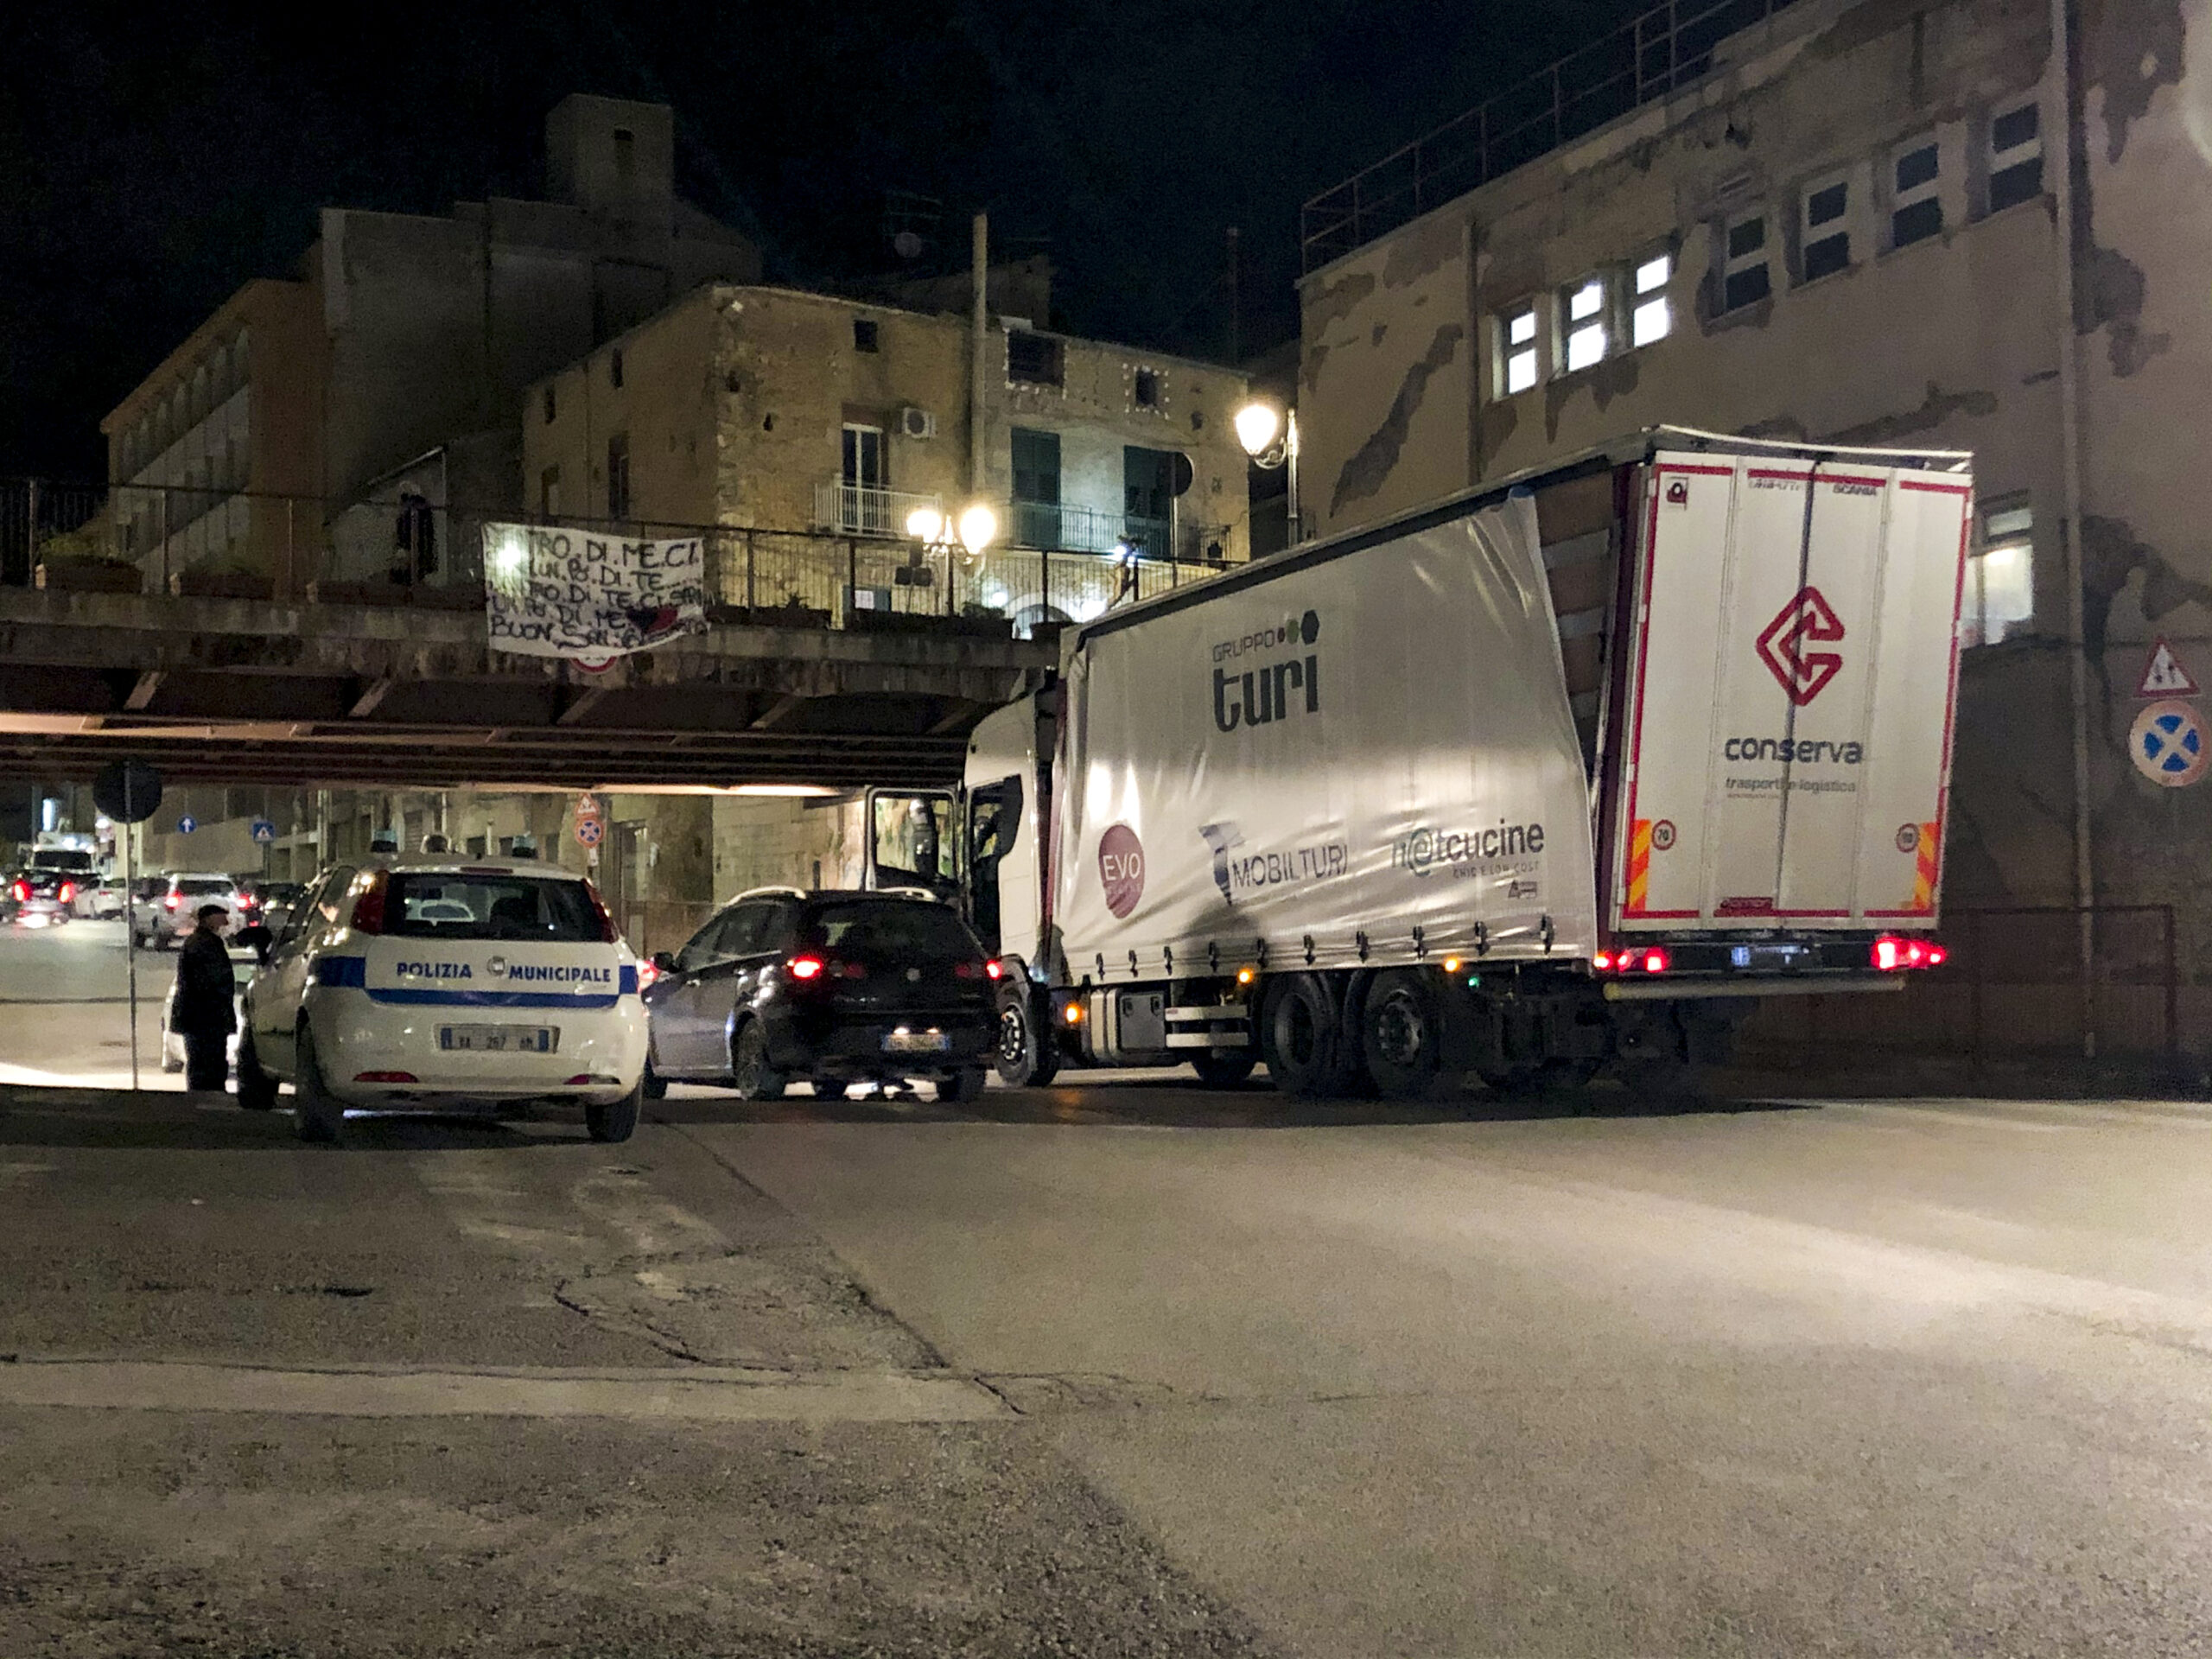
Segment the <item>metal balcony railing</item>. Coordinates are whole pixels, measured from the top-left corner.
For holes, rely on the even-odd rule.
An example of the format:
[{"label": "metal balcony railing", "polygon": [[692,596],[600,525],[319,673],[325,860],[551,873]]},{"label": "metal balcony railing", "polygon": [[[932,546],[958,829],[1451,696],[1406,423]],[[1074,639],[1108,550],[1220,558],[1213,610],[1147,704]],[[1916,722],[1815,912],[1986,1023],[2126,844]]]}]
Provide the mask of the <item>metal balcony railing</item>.
[{"label": "metal balcony railing", "polygon": [[942,512],[942,498],[937,494],[906,492],[849,483],[839,478],[817,483],[815,493],[814,527],[842,533],[876,537],[905,537],[906,519],[915,509],[925,506]]},{"label": "metal balcony railing", "polygon": [[[1219,528],[1185,524],[1154,539],[1128,533],[1167,525],[1056,508],[1046,545],[1009,536],[976,556],[931,555],[904,536],[903,511],[895,531],[775,528],[538,516],[500,504],[429,502],[435,574],[411,585],[391,580],[395,532],[404,510],[397,496],[340,500],[245,491],[228,493],[212,508],[206,490],[132,485],[72,485],[0,479],[0,587],[362,606],[420,604],[463,611],[482,606],[481,527],[487,522],[543,524],[626,537],[702,539],[709,620],[722,625],[880,629],[935,618],[1029,638],[1040,626],[1090,620],[1111,606],[1204,581],[1226,568],[1206,550],[1226,543]],[[1134,561],[1111,551],[1118,541],[1137,549]]]},{"label": "metal balcony railing", "polygon": [[1226,544],[1226,528],[1222,525],[1104,512],[1082,506],[1016,500],[1011,504],[1007,538],[1015,547],[1109,555],[1126,546],[1146,557],[1201,563],[1219,562]]},{"label": "metal balcony railing", "polygon": [[1310,272],[1426,213],[1626,114],[1683,88],[1713,71],[1719,46],[1727,36],[1766,21],[1790,0],[1669,0],[1307,200],[1300,213],[1304,270]]}]

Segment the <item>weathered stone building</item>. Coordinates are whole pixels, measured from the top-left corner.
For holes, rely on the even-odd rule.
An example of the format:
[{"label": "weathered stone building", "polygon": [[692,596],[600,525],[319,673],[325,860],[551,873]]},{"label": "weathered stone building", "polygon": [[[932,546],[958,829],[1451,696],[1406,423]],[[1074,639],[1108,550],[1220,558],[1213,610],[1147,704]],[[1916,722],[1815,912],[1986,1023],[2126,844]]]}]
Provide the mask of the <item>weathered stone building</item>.
[{"label": "weathered stone building", "polygon": [[[1664,10],[1637,24],[1614,118],[1578,124],[1570,72],[1548,130],[1486,111],[1308,206],[1301,383],[1305,512],[1330,531],[1574,453],[1655,423],[1844,444],[1909,444],[1974,450],[1980,508],[1962,638],[1966,647],[1945,888],[1950,906],[2174,906],[2184,1045],[2201,1051],[2212,1036],[2197,987],[2212,982],[2212,791],[2160,787],[2130,764],[2135,690],[2152,640],[2163,635],[2201,682],[2212,673],[2212,480],[2199,458],[2211,395],[2212,10],[2185,0],[1802,0],[1782,9],[1746,3],[1739,32],[1696,43],[1670,38]],[[2100,925],[2098,979],[2157,981],[2157,929]],[[2071,921],[2042,934],[2063,982],[2075,958]],[[2111,1048],[2153,1039],[2116,1026],[2119,994],[2098,1019]],[[2072,40],[2054,51],[2054,9]]]},{"label": "weathered stone building", "polygon": [[537,511],[549,518],[819,531],[899,541],[910,508],[926,502],[954,512],[979,497],[1000,512],[1001,544],[1103,554],[1126,539],[1153,556],[1237,562],[1248,556],[1246,463],[1231,419],[1245,392],[1245,378],[1232,369],[1041,331],[1022,319],[991,316],[986,342],[981,440],[970,439],[971,323],[961,313],[925,314],[820,294],[715,283],[530,388],[522,413],[525,471]]},{"label": "weathered stone building", "polygon": [[[334,574],[324,556],[322,524],[302,524],[315,499],[342,504],[380,476],[467,435],[508,429],[521,388],[709,280],[758,278],[760,251],[745,237],[679,200],[673,188],[674,119],[667,106],[572,94],[547,117],[549,200],[459,202],[447,217],[326,208],[296,280],[249,283],[105,417],[111,485],[114,498],[119,545],[151,573],[221,572],[270,579],[284,590]],[[524,498],[511,464],[498,483],[504,505],[519,510]],[[302,502],[254,501],[257,493],[299,495]]]}]

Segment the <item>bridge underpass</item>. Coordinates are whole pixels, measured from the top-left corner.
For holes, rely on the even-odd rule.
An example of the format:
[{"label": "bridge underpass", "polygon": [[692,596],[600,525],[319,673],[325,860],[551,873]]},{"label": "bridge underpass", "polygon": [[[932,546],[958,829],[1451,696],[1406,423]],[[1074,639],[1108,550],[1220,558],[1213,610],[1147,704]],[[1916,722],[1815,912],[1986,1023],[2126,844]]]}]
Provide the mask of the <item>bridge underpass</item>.
[{"label": "bridge underpass", "polygon": [[48,779],[86,778],[123,754],[140,755],[179,781],[457,787],[472,785],[582,789],[768,785],[929,786],[957,778],[966,734],[987,711],[1037,683],[1058,656],[1053,645],[950,633],[885,633],[743,626],[718,627],[594,672],[575,663],[491,652],[480,611],[0,589],[0,769]]}]

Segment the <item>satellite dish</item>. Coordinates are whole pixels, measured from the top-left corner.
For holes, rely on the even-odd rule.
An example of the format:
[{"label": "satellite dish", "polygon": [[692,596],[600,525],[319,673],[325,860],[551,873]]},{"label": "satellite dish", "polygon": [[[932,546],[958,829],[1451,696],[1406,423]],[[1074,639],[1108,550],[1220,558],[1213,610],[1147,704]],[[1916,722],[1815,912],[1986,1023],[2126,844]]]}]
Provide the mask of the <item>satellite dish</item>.
[{"label": "satellite dish", "polygon": [[893,238],[893,248],[902,258],[912,260],[918,257],[924,251],[924,242],[920,236],[912,229],[899,231]]},{"label": "satellite dish", "polygon": [[1188,492],[1194,481],[1194,468],[1189,456],[1180,452],[1174,452],[1173,461],[1173,487],[1174,495],[1180,497]]}]

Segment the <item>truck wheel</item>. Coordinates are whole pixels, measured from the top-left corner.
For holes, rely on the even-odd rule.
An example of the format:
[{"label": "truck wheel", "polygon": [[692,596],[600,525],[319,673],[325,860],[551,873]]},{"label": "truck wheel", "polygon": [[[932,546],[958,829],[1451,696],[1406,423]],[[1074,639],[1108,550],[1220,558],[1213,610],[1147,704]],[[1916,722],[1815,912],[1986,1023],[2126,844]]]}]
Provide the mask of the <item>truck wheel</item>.
[{"label": "truck wheel", "polygon": [[1017,984],[1002,990],[999,999],[995,1067],[1001,1080],[1011,1087],[1043,1087],[1051,1082],[1058,1070],[1058,1058],[1035,1018],[1035,1004],[1025,986]]},{"label": "truck wheel", "polygon": [[1366,1071],[1385,1099],[1405,1100],[1421,1097],[1434,1090],[1441,1071],[1440,1017],[1425,975],[1412,970],[1393,969],[1378,976],[1366,993],[1360,1023]]},{"label": "truck wheel", "polygon": [[742,1100],[763,1102],[782,1099],[787,1082],[784,1076],[770,1065],[765,1030],[757,1020],[750,1020],[740,1029],[732,1050],[732,1079],[736,1092]]},{"label": "truck wheel", "polygon": [[606,1103],[588,1103],[584,1110],[588,1137],[595,1142],[610,1143],[626,1141],[632,1135],[639,1122],[644,1092],[642,1077],[639,1084],[620,1100]]},{"label": "truck wheel", "polygon": [[343,1105],[329,1094],[315,1050],[310,1028],[303,1018],[296,1040],[298,1056],[295,1087],[295,1131],[297,1138],[304,1142],[334,1144],[340,1141],[343,1119]]},{"label": "truck wheel", "polygon": [[1325,985],[1313,975],[1295,975],[1279,982],[1267,1001],[1260,1025],[1264,1058],[1278,1090],[1300,1098],[1325,1097],[1338,1091],[1341,1085],[1339,1058],[1342,1035],[1337,1009]]},{"label": "truck wheel", "polygon": [[1256,1065],[1255,1057],[1249,1050],[1240,1052],[1210,1052],[1194,1058],[1192,1063],[1201,1084],[1212,1089],[1233,1089],[1246,1081]]},{"label": "truck wheel", "polygon": [[265,1071],[259,1063],[251,1030],[241,1035],[237,1054],[237,1096],[240,1108],[256,1112],[273,1109],[278,1098],[278,1081]]}]

